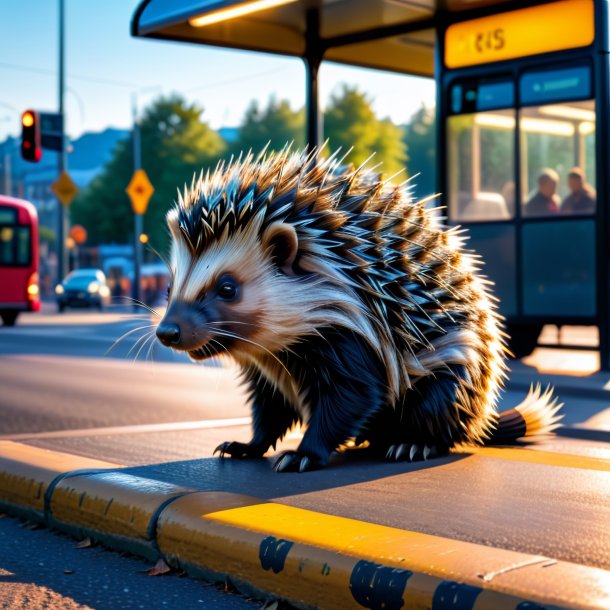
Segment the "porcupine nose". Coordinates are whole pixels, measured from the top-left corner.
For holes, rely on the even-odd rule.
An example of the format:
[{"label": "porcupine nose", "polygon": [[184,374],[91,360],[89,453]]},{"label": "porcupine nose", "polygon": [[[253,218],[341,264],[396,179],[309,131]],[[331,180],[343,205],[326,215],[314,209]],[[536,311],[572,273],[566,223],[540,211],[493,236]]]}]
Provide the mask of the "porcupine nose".
[{"label": "porcupine nose", "polygon": [[180,334],[181,336],[180,328],[177,324],[173,323],[160,323],[156,330],[156,334],[159,339],[163,345],[168,346],[177,345],[180,340]]}]

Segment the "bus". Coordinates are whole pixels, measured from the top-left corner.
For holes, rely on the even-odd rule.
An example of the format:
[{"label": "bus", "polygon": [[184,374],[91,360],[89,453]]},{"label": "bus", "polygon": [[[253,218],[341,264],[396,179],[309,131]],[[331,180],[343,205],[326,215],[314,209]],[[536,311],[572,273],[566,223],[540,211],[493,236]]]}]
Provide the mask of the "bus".
[{"label": "bus", "polygon": [[41,310],[39,285],[38,218],[35,207],[28,201],[0,195],[0,316],[5,326],[14,326],[20,312]]},{"label": "bus", "polygon": [[597,326],[601,369],[610,370],[610,4],[591,0],[444,0],[420,2],[404,0],[279,0],[271,9],[257,11],[258,3],[241,0],[143,0],[133,15],[132,35],[301,57],[305,65],[307,140],[311,146],[323,141],[318,81],[321,64],[327,61],[403,74],[428,76],[436,82],[437,190],[451,224],[468,228],[469,246],[485,260],[485,274],[493,281],[515,356],[522,357],[533,351],[544,324]]}]

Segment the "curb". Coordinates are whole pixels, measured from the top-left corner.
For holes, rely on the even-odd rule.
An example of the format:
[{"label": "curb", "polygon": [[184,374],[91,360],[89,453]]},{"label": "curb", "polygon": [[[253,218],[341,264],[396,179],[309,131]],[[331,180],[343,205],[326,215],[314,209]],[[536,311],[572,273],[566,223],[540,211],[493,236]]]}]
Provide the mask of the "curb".
[{"label": "curb", "polygon": [[88,536],[116,550],[126,550],[153,560],[163,557],[168,564],[208,579],[232,582],[243,591],[284,599],[299,608],[358,609],[425,608],[435,610],[537,610],[567,608],[589,610],[607,608],[610,603],[610,572],[596,568],[334,516],[227,492],[203,492],[128,474],[118,465],[4,441],[0,442],[0,510],[41,522],[79,537]]}]

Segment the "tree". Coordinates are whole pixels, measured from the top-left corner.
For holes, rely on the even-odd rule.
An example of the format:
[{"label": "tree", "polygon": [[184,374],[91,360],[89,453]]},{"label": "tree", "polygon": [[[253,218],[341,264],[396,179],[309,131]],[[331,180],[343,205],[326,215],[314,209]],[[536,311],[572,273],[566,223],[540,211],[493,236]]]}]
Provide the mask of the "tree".
[{"label": "tree", "polygon": [[436,192],[436,173],[437,165],[435,108],[422,105],[412,116],[404,131],[404,140],[409,150],[409,176],[418,176],[412,180],[414,196],[420,199]]},{"label": "tree", "polygon": [[[217,159],[225,153],[226,146],[221,137],[200,119],[203,109],[195,104],[189,105],[181,96],[173,95],[155,100],[145,111],[140,123],[141,135],[142,164],[155,189],[144,218],[144,232],[148,234],[153,247],[163,252],[168,241],[164,217],[168,209],[176,199],[176,189],[192,179],[193,174],[216,163]],[[106,243],[130,243],[133,238],[133,216],[129,199],[125,191],[134,171],[132,143],[130,139],[119,142],[112,159],[84,192],[76,198],[71,210],[72,222],[84,225],[88,232],[88,244],[95,245]]]},{"label": "tree", "polygon": [[303,147],[305,142],[304,109],[293,110],[287,100],[278,101],[272,97],[265,109],[260,109],[257,101],[253,100],[247,110],[239,130],[238,140],[230,147],[234,155],[242,151],[246,152],[251,149],[255,153],[259,152],[269,143],[270,150],[279,150],[287,144],[292,142],[295,149]]},{"label": "tree", "polygon": [[385,176],[389,176],[404,168],[407,159],[406,146],[402,138],[402,130],[388,119],[378,119],[367,96],[355,87],[343,84],[339,92],[332,94],[324,116],[324,134],[328,139],[331,152],[340,147],[345,151],[352,150],[346,161],[359,165],[376,152],[373,163],[383,163],[380,169]]}]

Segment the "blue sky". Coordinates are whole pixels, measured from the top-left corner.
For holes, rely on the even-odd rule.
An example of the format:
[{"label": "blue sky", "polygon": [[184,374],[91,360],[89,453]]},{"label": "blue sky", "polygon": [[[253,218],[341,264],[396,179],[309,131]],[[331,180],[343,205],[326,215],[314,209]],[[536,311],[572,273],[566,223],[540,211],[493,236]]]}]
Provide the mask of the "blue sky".
[{"label": "blue sky", "polygon": [[[273,95],[280,99],[288,99],[294,108],[304,105],[305,94],[303,66],[301,60],[186,44],[137,39],[130,37],[129,24],[138,0],[66,0],[67,131],[72,138],[77,137],[84,131],[99,131],[108,126],[127,128],[131,125],[131,94],[138,91],[138,103],[142,108],[158,95],[175,91],[205,107],[204,117],[214,128],[238,125],[250,100],[255,97],[264,104]],[[0,140],[19,132],[19,113],[28,107],[48,111],[57,110],[58,0],[0,0]],[[396,122],[405,122],[422,102],[433,103],[434,86],[431,80],[326,64],[321,71],[322,104],[341,81],[356,84],[370,95],[379,116],[388,116]]]}]

